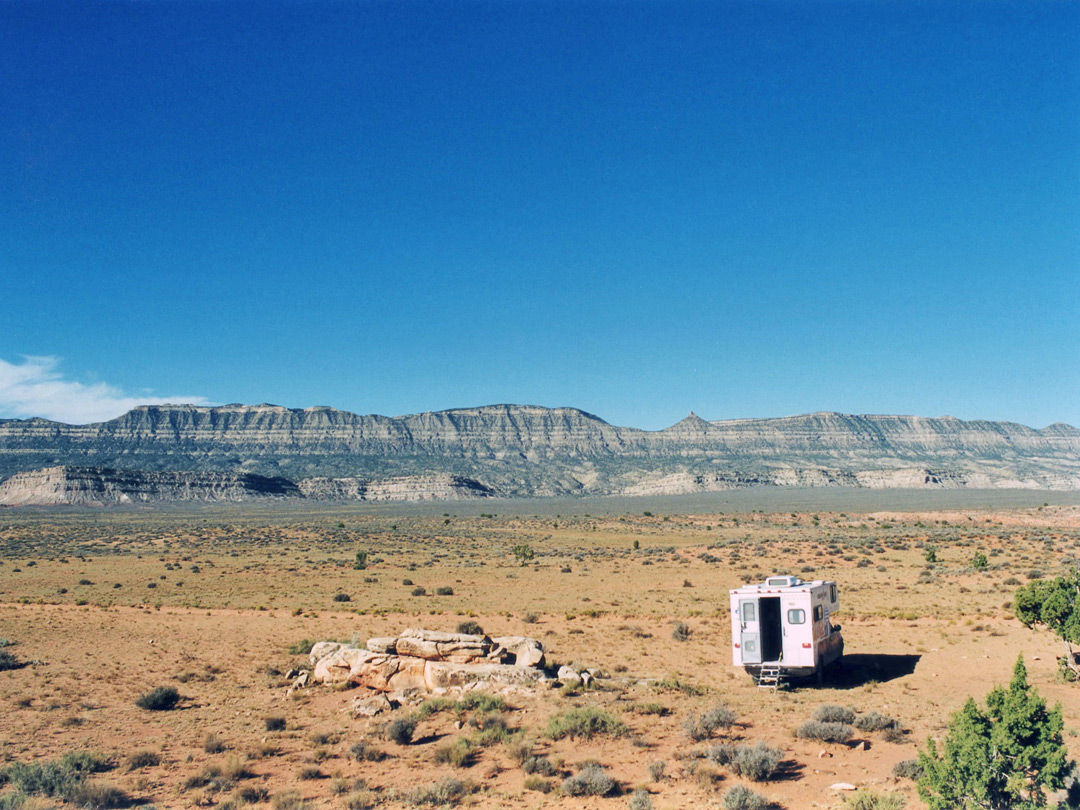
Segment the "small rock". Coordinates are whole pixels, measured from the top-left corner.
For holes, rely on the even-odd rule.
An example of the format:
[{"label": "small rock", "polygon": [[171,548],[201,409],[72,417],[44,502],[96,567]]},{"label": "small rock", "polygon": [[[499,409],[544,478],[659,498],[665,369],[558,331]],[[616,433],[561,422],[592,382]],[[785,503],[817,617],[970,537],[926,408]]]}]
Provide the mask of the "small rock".
[{"label": "small rock", "polygon": [[557,673],[557,679],[564,682],[574,680],[580,680],[580,674],[570,666],[561,665]]},{"label": "small rock", "polygon": [[869,741],[863,740],[855,745],[855,749],[858,750],[865,751],[870,749],[870,745]]},{"label": "small rock", "polygon": [[394,707],[385,694],[379,694],[368,697],[358,697],[353,700],[351,707],[353,717],[373,717],[383,712],[392,710]]},{"label": "small rock", "polygon": [[843,791],[852,791],[858,789],[853,784],[840,782],[830,785],[830,789],[834,790]]},{"label": "small rock", "polygon": [[832,758],[833,754],[823,749],[817,753],[818,758]]}]

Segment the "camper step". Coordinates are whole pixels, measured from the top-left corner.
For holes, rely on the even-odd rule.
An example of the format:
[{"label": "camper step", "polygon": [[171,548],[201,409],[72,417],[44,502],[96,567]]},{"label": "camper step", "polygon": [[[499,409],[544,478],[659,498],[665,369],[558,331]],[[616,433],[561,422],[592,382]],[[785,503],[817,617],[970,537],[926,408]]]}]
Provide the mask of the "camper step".
[{"label": "camper step", "polygon": [[757,684],[759,688],[770,688],[775,690],[783,686],[783,676],[782,667],[774,665],[775,666],[763,666],[760,670]]}]

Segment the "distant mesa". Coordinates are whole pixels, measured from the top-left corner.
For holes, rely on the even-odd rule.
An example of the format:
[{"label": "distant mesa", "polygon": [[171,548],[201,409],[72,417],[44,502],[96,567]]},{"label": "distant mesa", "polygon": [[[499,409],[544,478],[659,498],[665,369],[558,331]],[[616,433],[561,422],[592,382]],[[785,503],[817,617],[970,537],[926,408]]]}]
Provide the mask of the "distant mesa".
[{"label": "distant mesa", "polygon": [[31,487],[38,501],[64,497],[66,502],[134,503],[161,500],[223,501],[272,498],[406,500],[514,496],[670,494],[759,486],[1080,489],[1080,430],[1060,422],[1039,430],[1013,423],[894,415],[857,415],[829,412],[773,418],[706,421],[693,412],[676,424],[657,432],[616,426],[579,409],[502,404],[398,416],[360,415],[324,406],[297,410],[269,404],[232,406],[144,405],[103,424],[69,425],[36,418],[0,420],[0,478],[38,471],[34,488],[24,476],[2,484],[3,503],[25,502]]}]

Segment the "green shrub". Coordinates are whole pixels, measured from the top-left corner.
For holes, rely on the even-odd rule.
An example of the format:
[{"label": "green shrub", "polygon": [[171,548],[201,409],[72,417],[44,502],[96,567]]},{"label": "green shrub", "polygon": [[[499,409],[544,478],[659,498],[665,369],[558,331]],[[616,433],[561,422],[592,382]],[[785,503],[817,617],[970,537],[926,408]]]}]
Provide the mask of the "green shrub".
[{"label": "green shrub", "polygon": [[676,622],[673,627],[671,635],[673,640],[684,642],[690,639],[692,632],[690,627],[686,624],[682,622]]},{"label": "green shrub", "polygon": [[22,667],[16,656],[6,650],[0,649],[0,671],[12,670]]},{"label": "green shrub", "polygon": [[553,788],[553,782],[538,776],[531,776],[525,779],[524,784],[525,790],[536,791],[546,794],[551,792]]},{"label": "green shrub", "polygon": [[130,802],[126,793],[112,784],[91,782],[80,783],[71,794],[65,797],[66,801],[88,810],[109,810],[116,808],[127,807]]},{"label": "green shrub", "polygon": [[556,775],[557,771],[555,767],[546,756],[532,756],[522,761],[522,768],[523,772],[530,775],[534,774],[551,777]]},{"label": "green shrub", "polygon": [[456,805],[466,793],[466,785],[461,781],[456,779],[448,778],[428,786],[416,788],[406,794],[407,801],[416,805]]},{"label": "green shrub", "polygon": [[291,655],[308,655],[317,642],[317,641],[305,638],[288,646],[286,649],[287,653]]},{"label": "green shrub", "polygon": [[606,711],[593,707],[580,707],[561,713],[550,718],[547,727],[547,735],[555,740],[562,739],[566,737],[588,739],[601,734],[620,736],[627,734],[629,730],[623,722]]},{"label": "green shrub", "polygon": [[264,718],[265,731],[283,731],[286,727],[286,718],[279,716],[270,716]]},{"label": "green shrub", "polygon": [[467,738],[458,738],[452,742],[437,747],[434,753],[434,759],[436,763],[453,765],[453,767],[462,768],[472,766],[474,757],[473,745]]},{"label": "green shrub", "polygon": [[898,793],[882,793],[866,788],[861,788],[853,793],[844,797],[843,802],[843,810],[903,810],[906,806],[906,798]]},{"label": "green shrub", "polygon": [[173,709],[180,700],[180,696],[176,688],[159,686],[136,700],[136,705],[140,708],[152,711],[165,711]]},{"label": "green shrub", "polygon": [[134,770],[149,767],[153,767],[160,764],[160,755],[155,752],[147,750],[138,751],[130,755],[127,762],[129,770]]},{"label": "green shrub", "polygon": [[414,716],[397,717],[386,726],[386,738],[390,741],[402,745],[406,745],[410,744],[418,722]]},{"label": "green shrub", "polygon": [[334,602],[342,603],[351,601],[351,597],[349,594],[342,592],[337,592],[333,597]]},{"label": "green shrub", "polygon": [[729,708],[723,705],[719,705],[699,715],[692,714],[686,718],[683,723],[684,731],[691,740],[698,742],[708,739],[718,729],[728,729],[735,723],[736,715]]},{"label": "green shrub", "polygon": [[364,570],[367,566],[367,551],[357,551],[353,565],[354,570]]},{"label": "green shrub", "polygon": [[868,732],[879,731],[898,728],[900,724],[894,718],[880,714],[875,711],[860,715],[855,718],[854,725],[859,730]]},{"label": "green shrub", "polygon": [[768,747],[764,742],[760,741],[753,746],[745,745],[737,746],[728,767],[736,774],[755,782],[768,781],[776,772],[782,758],[782,750]]},{"label": "green shrub", "polygon": [[769,801],[764,797],[743,785],[735,785],[726,792],[722,800],[722,806],[724,810],[761,810],[769,806]]},{"label": "green shrub", "polygon": [[892,769],[892,773],[895,777],[913,780],[917,781],[921,776],[923,772],[922,768],[919,763],[918,759],[909,759],[895,763]]},{"label": "green shrub", "polygon": [[454,593],[453,588],[449,586],[441,586],[436,588],[436,595],[441,596],[452,596]]},{"label": "green shrub", "polygon": [[415,597],[422,596],[426,595],[426,589],[422,586],[417,586],[411,591],[411,595]]},{"label": "green shrub", "polygon": [[385,752],[363,741],[359,741],[350,747],[350,753],[352,757],[358,761],[378,762],[386,759],[387,755]]},{"label": "green shrub", "polygon": [[811,720],[805,723],[797,729],[796,736],[801,739],[810,739],[825,742],[843,743],[851,739],[854,734],[853,727],[844,723],[836,722],[824,722]]},{"label": "green shrub", "polygon": [[853,710],[846,707],[835,705],[821,705],[813,712],[813,720],[821,722],[834,723],[853,724],[856,716]]},{"label": "green shrub", "polygon": [[571,796],[608,796],[618,791],[618,784],[601,766],[595,763],[589,763],[582,766],[578,773],[566,778],[563,782],[561,787],[564,794]]},{"label": "green shrub", "polygon": [[481,636],[485,635],[484,631],[480,624],[473,620],[466,620],[457,625],[456,631],[461,634]]}]

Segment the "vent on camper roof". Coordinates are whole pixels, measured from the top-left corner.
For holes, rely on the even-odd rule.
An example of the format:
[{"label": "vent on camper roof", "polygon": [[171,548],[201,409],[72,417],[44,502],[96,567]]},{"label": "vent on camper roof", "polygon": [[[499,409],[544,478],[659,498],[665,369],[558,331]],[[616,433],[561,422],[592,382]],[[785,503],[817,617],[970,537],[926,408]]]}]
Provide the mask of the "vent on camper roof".
[{"label": "vent on camper roof", "polygon": [[794,576],[783,576],[781,577],[773,577],[767,578],[765,584],[770,587],[791,587],[799,584],[800,580]]}]

